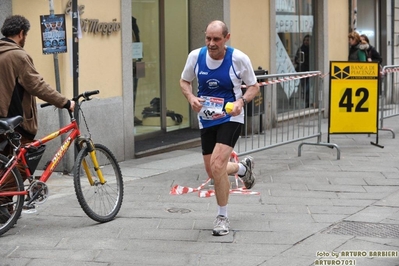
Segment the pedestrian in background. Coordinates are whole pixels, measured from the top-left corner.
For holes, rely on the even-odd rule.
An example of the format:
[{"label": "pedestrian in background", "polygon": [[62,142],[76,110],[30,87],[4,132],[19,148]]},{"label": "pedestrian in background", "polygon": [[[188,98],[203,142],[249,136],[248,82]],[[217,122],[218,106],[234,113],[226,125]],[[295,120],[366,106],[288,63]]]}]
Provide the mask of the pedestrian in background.
[{"label": "pedestrian in background", "polygon": [[371,45],[368,37],[364,34],[363,33],[360,37],[361,41],[366,42],[369,46],[369,47],[366,52],[367,56],[367,61],[372,62],[379,62],[381,65],[383,60],[380,54],[376,49],[376,48]]},{"label": "pedestrian in background", "polygon": [[[297,72],[305,72],[310,70],[309,61],[309,56],[310,40],[311,36],[309,35],[305,35],[302,44],[298,49],[295,57],[296,69]],[[304,99],[305,104],[305,108],[309,108],[310,98],[310,83],[309,85],[310,79],[308,78],[302,78],[301,77],[300,82],[302,88],[301,93],[302,98]]]},{"label": "pedestrian in background", "polygon": [[[205,46],[194,50],[189,54],[181,76],[180,85],[183,93],[194,111],[198,113],[199,124],[201,132],[202,153],[206,172],[214,181],[215,194],[218,206],[218,213],[214,224],[213,235],[217,236],[229,234],[229,223],[227,208],[230,186],[228,175],[239,174],[247,189],[252,188],[255,182],[255,177],[253,173],[254,163],[253,158],[249,156],[243,159],[240,163],[230,162],[230,158],[241,131],[241,127],[244,122],[244,106],[254,98],[259,93],[259,86],[249,57],[239,50],[226,46],[226,42],[230,39],[230,34],[224,22],[216,20],[208,24],[205,33]],[[197,95],[192,94],[192,82],[197,77],[198,84]],[[227,102],[233,102],[232,111],[228,113],[225,108]],[[243,81],[247,86],[246,95],[242,95],[241,85]]]},{"label": "pedestrian in background", "polygon": [[298,72],[305,72],[310,70],[309,61],[309,53],[310,41],[311,36],[309,35],[305,35],[302,42],[302,45],[299,47],[295,56],[296,70]]},{"label": "pedestrian in background", "polygon": [[357,32],[353,31],[354,32],[349,33],[348,37],[350,46],[348,61],[357,61],[366,62],[367,60],[367,50],[369,46],[366,41],[361,42],[360,36]]}]

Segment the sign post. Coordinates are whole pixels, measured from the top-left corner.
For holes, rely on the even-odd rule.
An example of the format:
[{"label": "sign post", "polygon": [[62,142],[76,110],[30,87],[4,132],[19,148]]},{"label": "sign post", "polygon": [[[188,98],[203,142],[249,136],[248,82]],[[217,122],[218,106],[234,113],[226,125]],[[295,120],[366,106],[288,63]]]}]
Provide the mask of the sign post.
[{"label": "sign post", "polygon": [[376,142],[371,144],[378,146],[378,99],[379,67],[378,62],[330,62],[330,87],[329,122],[328,142],[331,134],[376,134]]},{"label": "sign post", "polygon": [[[67,53],[66,36],[65,17],[63,14],[57,15],[54,14],[54,5],[53,0],[49,0],[49,5],[50,15],[41,15],[40,18],[41,27],[42,47],[43,54],[52,54],[53,56],[54,68],[55,74],[56,90],[61,93],[61,89],[59,67],[59,62],[58,53]],[[64,126],[63,110],[58,109],[59,125],[60,127]],[[67,174],[68,164],[67,160],[63,160],[63,172]],[[60,139],[62,144],[66,138],[63,134]]]},{"label": "sign post", "polygon": [[[72,0],[72,31],[73,35],[72,36],[73,40],[72,55],[73,82],[73,96],[75,97],[79,95],[79,31],[78,33],[79,26],[79,22],[78,15],[79,17],[78,4],[78,0]],[[74,111],[74,115],[77,123],[79,124],[79,109],[77,105]],[[77,148],[75,146],[74,157],[76,159],[78,152]]]}]

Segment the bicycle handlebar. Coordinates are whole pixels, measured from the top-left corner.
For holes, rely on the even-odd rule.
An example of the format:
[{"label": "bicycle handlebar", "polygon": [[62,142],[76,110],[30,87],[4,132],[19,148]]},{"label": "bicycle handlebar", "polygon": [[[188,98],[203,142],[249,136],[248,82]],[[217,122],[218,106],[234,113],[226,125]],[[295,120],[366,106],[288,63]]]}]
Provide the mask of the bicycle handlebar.
[{"label": "bicycle handlebar", "polygon": [[91,100],[90,96],[94,95],[99,94],[99,90],[95,90],[93,91],[88,91],[84,92],[76,97],[75,96],[72,100],[76,102],[81,98],[83,97],[86,101]]},{"label": "bicycle handlebar", "polygon": [[[73,98],[72,99],[73,101],[78,102],[80,98],[84,98],[85,101],[87,101],[91,100],[90,96],[94,95],[99,94],[99,90],[96,90],[92,91],[88,91],[84,92]],[[49,106],[52,106],[52,104],[48,103],[44,103],[39,106],[42,108]]]}]

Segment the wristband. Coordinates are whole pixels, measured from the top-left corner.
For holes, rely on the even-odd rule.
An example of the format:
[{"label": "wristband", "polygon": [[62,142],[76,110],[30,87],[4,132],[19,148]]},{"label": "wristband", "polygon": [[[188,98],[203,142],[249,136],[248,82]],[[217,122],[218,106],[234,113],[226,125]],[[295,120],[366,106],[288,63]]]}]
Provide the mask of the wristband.
[{"label": "wristband", "polygon": [[244,106],[247,105],[247,100],[242,96],[241,98],[244,104]]}]

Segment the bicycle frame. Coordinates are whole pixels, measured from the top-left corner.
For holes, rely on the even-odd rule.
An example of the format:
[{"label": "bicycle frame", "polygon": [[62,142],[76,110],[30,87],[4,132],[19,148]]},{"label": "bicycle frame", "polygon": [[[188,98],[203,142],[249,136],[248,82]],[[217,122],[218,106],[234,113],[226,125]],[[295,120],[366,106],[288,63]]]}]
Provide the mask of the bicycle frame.
[{"label": "bicycle frame", "polygon": [[[72,143],[77,139],[79,148],[85,143],[91,147],[90,152],[89,152],[99,179],[102,185],[106,182],[97,161],[95,151],[90,139],[85,137],[81,137],[80,130],[76,121],[71,115],[71,123],[56,131],[40,139],[34,141],[20,148],[19,152],[10,159],[9,163],[6,164],[7,169],[0,181],[0,186],[4,184],[8,175],[12,169],[16,168],[18,163],[21,162],[25,169],[27,177],[32,177],[33,174],[28,167],[26,162],[25,155],[30,147],[37,147],[69,132],[69,134],[55,154],[47,167],[40,177],[39,181],[46,182],[54,171],[61,160],[65,155]],[[0,197],[6,196],[27,195],[29,191],[23,190],[25,191],[10,191],[0,192]],[[92,186],[94,183],[92,176],[88,168],[88,166],[84,161],[84,168],[90,183]]]}]

